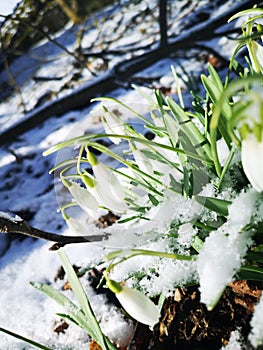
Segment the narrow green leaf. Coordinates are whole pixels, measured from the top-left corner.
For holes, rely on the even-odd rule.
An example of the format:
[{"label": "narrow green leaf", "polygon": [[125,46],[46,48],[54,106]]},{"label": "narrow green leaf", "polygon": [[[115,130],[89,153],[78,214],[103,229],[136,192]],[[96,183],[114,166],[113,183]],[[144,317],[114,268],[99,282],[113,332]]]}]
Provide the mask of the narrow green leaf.
[{"label": "narrow green leaf", "polygon": [[70,322],[74,323],[78,326],[80,325],[75,321],[76,320],[72,318],[69,314],[61,313],[56,313],[56,315],[62,317],[60,318],[65,318],[69,320]]},{"label": "narrow green leaf", "polygon": [[251,251],[253,252],[249,252],[246,257],[249,261],[251,261],[259,263],[263,263],[263,252]]},{"label": "narrow green leaf", "polygon": [[[58,252],[62,265],[66,273],[71,287],[82,309],[88,320],[89,328],[93,329],[92,330],[93,337],[102,348],[104,350],[108,350],[108,346],[109,344],[106,340],[106,338],[102,332],[95,316],[89,302],[86,294],[67,256],[63,249],[59,249]],[[116,349],[112,344],[110,349]]]},{"label": "narrow green leaf", "polygon": [[230,137],[227,130],[225,134],[220,128],[220,124],[222,127],[222,117],[221,119],[222,114],[221,112],[223,107],[224,101],[229,100],[229,98],[239,91],[241,89],[246,87],[250,84],[256,83],[257,82],[262,83],[262,75],[254,75],[232,81],[224,90],[220,98],[216,104],[210,124],[210,131],[211,149],[215,167],[218,175],[220,178],[222,170],[218,157],[217,146],[216,140],[217,142],[217,130],[219,129],[221,133],[230,148],[230,141],[227,140],[226,136]]},{"label": "narrow green leaf", "polygon": [[178,76],[175,69],[173,65],[172,64],[171,68],[174,78],[176,86],[178,96],[181,107],[183,108],[185,107],[183,99],[181,85],[180,87]]},{"label": "narrow green leaf", "polygon": [[166,100],[168,105],[176,120],[178,121],[180,130],[186,135],[191,142],[194,147],[195,147],[196,151],[199,155],[203,156],[209,160],[211,160],[211,153],[209,141],[208,141],[189,117],[179,105],[172,99],[168,97]]},{"label": "narrow green leaf", "polygon": [[131,112],[140,119],[144,121],[146,123],[150,123],[150,121],[128,105],[127,105],[119,100],[115,98],[109,97],[97,97],[99,98],[94,98],[90,101],[92,102],[99,101],[101,102],[106,101],[110,101],[115,102],[115,103],[120,105],[125,108]]},{"label": "narrow green leaf", "polygon": [[231,17],[228,21],[228,23],[233,20],[238,18],[239,17],[244,16],[248,16],[258,14],[262,15],[263,13],[263,9],[261,8],[252,8],[244,10],[243,10],[237,13]]},{"label": "narrow green leaf", "polygon": [[241,267],[236,276],[237,279],[248,280],[259,281],[263,282],[263,269],[258,267],[247,265],[245,265]]},{"label": "narrow green leaf", "polygon": [[151,98],[149,94],[144,92],[142,89],[137,86],[133,84],[132,83],[132,88],[133,88],[137,91],[138,91],[141,96],[143,97],[148,101],[150,105],[155,105],[155,103],[153,99]]},{"label": "narrow green leaf", "polygon": [[175,180],[175,178],[170,174],[169,173],[170,182],[170,186],[175,192],[182,193],[182,184]]},{"label": "narrow green leaf", "polygon": [[[220,98],[223,91],[223,88],[221,91],[218,87],[217,84],[208,77],[204,75],[201,75],[202,84],[203,84],[205,88],[213,103],[216,104]],[[231,108],[227,101],[225,100],[224,100],[222,105],[221,108],[225,118],[228,120],[231,115]]]},{"label": "narrow green leaf", "polygon": [[149,193],[148,196],[151,202],[154,206],[156,206],[160,203],[159,202],[153,195]]},{"label": "narrow green leaf", "polygon": [[27,343],[37,348],[44,350],[52,350],[52,349],[45,346],[37,342],[22,336],[18,334],[1,327],[0,328],[0,332],[6,333],[7,334],[11,336],[16,338],[17,339]]},{"label": "narrow green leaf", "polygon": [[197,202],[205,206],[206,208],[216,212],[221,215],[226,216],[228,215],[228,207],[232,202],[225,200],[220,199],[211,197],[200,196],[197,195],[193,197]]},{"label": "narrow green leaf", "polygon": [[34,282],[30,282],[31,285],[38,290],[44,293],[49,297],[56,301],[57,303],[65,308],[72,319],[92,337],[94,337],[93,330],[93,329],[89,327],[88,319],[81,309],[63,294],[50,286],[46,284],[42,283]]},{"label": "narrow green leaf", "polygon": [[223,85],[221,79],[216,71],[213,66],[209,63],[208,66],[208,70],[212,81],[219,91],[222,92],[223,90]]}]

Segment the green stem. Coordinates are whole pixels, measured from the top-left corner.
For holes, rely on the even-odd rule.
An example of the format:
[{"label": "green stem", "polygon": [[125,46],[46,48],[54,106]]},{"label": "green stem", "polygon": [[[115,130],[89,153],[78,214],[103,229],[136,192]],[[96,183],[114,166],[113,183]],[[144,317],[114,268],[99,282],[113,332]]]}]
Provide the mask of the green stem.
[{"label": "green stem", "polygon": [[[128,254],[131,254],[122,260],[126,260],[133,257],[141,255],[148,256],[155,256],[161,258],[167,258],[175,260],[190,261],[196,260],[197,256],[195,255],[184,255],[172,253],[162,252],[150,250],[140,249],[132,249],[127,251]],[[106,257],[107,260],[111,260],[118,257],[124,253],[126,252],[122,250],[119,250],[108,254]],[[115,266],[117,263],[113,265]]]},{"label": "green stem", "polygon": [[120,100],[110,97],[97,97],[99,98],[94,98],[89,102],[106,101],[111,101],[115,102],[128,110],[138,117],[138,118],[142,120],[147,124],[152,124],[148,119],[144,117],[139,113],[135,110],[122,102]]}]

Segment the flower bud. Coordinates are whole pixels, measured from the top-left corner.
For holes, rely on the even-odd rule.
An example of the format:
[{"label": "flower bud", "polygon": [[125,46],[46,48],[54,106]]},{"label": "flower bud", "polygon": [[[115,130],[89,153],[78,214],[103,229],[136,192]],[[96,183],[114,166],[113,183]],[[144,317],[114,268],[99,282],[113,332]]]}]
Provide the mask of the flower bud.
[{"label": "flower bud", "polygon": [[115,293],[117,298],[126,312],[133,318],[139,322],[148,325],[152,327],[159,321],[160,313],[158,307],[145,295],[141,292],[137,290],[124,286],[115,281],[111,280],[106,276],[107,286]]}]

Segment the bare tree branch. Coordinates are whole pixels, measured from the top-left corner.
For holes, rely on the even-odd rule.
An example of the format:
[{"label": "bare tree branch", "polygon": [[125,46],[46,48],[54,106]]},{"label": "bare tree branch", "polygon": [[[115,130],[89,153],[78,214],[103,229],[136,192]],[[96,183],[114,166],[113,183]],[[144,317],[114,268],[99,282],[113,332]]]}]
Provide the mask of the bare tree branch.
[{"label": "bare tree branch", "polygon": [[57,242],[52,246],[51,246],[50,250],[56,250],[68,244],[79,243],[97,242],[108,238],[109,234],[96,235],[78,236],[65,236],[40,230],[31,226],[24,220],[20,220],[16,221],[15,219],[0,216],[0,232],[4,234],[12,233],[16,233],[28,236],[35,238],[38,238],[53,242]]}]

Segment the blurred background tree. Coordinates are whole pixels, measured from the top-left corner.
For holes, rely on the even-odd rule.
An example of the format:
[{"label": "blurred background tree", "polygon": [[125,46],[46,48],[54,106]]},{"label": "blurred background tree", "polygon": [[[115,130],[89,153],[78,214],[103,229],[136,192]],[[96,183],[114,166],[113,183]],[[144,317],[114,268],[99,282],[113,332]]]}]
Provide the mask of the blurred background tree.
[{"label": "blurred background tree", "polygon": [[89,1],[85,0],[56,0],[57,3],[61,8],[67,17],[75,24],[82,23],[86,20],[89,15],[98,10],[114,2],[112,1],[114,0],[105,0],[99,1],[93,0]]},{"label": "blurred background tree", "polygon": [[9,62],[12,58],[20,55],[30,47],[43,38],[45,34],[49,35],[61,29],[69,20],[75,24],[83,23],[93,12],[98,10],[115,1],[112,0],[102,0],[104,1],[89,0],[21,0],[17,5],[11,15],[5,16],[0,14],[3,20],[0,26],[1,53],[0,60],[1,68],[3,68],[4,57],[8,56]]}]

